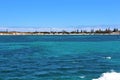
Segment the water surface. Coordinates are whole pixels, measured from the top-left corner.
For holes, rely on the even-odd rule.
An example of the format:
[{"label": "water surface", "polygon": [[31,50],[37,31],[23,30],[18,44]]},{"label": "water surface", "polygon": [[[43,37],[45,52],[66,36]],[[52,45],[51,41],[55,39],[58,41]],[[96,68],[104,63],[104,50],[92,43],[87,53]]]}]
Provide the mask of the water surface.
[{"label": "water surface", "polygon": [[91,80],[94,78],[98,78],[102,73],[107,72],[113,70],[117,72],[120,72],[120,36],[118,35],[102,35],[82,36],[74,36],[76,35],[68,36],[49,36],[45,35],[47,36],[0,36],[0,80]]}]

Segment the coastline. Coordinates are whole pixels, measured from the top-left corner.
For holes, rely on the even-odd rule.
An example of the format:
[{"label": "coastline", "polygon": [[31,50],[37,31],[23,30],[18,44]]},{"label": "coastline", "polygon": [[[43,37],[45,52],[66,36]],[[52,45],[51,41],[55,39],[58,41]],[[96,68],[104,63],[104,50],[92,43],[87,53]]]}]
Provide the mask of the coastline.
[{"label": "coastline", "polygon": [[53,33],[49,34],[39,33],[29,33],[25,32],[15,33],[11,33],[7,32],[9,33],[0,33],[0,36],[9,35],[14,35],[12,36],[19,35],[52,35],[50,36],[55,35],[120,35],[120,31],[118,34],[118,32],[112,33],[80,33],[68,34],[56,34],[58,33],[52,34]]},{"label": "coastline", "polygon": [[8,31],[8,29],[7,29],[4,31],[0,31],[0,35],[120,35],[120,30],[117,28],[112,29],[108,28],[104,29],[106,30],[99,29],[95,29],[97,30],[91,29],[90,31],[84,30],[79,30],[79,29],[71,31],[66,30],[58,31],[26,31],[28,30],[24,31],[15,31],[17,30],[12,31]]}]

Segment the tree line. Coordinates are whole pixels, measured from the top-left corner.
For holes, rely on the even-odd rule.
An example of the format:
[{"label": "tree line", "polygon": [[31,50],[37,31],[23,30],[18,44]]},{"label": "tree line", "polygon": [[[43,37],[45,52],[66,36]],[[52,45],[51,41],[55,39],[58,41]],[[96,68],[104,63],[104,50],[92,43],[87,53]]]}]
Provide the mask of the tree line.
[{"label": "tree line", "polygon": [[[108,28],[104,29],[105,30],[101,29],[92,29],[88,31],[89,30],[82,30],[78,29],[71,31],[64,30],[60,31],[51,31],[53,30],[49,31],[41,31],[43,32],[38,31],[28,32],[23,32],[25,33],[37,34],[37,33],[50,34],[74,34],[87,33],[97,33],[95,34],[99,33],[103,34],[108,33],[119,32],[120,33],[119,29],[117,28],[112,29]],[[8,31],[8,29],[5,31],[0,31],[2,33],[22,33],[22,32],[12,31]]]}]

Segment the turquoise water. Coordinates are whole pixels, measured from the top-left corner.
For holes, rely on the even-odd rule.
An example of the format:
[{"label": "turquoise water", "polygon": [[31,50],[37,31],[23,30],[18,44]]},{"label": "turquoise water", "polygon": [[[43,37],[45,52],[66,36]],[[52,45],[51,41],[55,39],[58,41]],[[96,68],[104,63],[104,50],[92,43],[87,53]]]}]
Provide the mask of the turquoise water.
[{"label": "turquoise water", "polygon": [[0,36],[0,80],[92,80],[93,78],[97,78],[103,73],[113,70],[117,72],[120,72],[120,36],[116,35],[112,36],[107,35],[101,36],[103,35],[85,36],[76,36],[72,35],[74,36]]}]

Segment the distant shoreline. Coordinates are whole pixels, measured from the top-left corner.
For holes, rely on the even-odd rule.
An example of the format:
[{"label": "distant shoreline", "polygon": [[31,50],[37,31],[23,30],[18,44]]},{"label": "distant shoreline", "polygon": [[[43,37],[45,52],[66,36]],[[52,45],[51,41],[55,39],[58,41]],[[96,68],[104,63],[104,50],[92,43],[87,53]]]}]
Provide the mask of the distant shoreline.
[{"label": "distant shoreline", "polygon": [[0,35],[120,35],[120,30],[118,28],[114,28],[112,31],[110,28],[106,28],[105,30],[100,29],[96,30],[92,29],[90,31],[84,30],[80,30],[78,29],[71,31],[64,30],[60,31],[51,31],[53,30],[49,31],[41,31],[27,32],[11,31],[10,32],[7,28],[6,31],[0,31]]},{"label": "distant shoreline", "polygon": [[9,35],[52,35],[50,36],[55,35],[120,35],[120,32],[116,32],[108,33],[76,33],[72,34],[70,33],[71,34],[61,33],[60,34],[56,33],[52,34],[54,33],[47,34],[49,33],[38,33],[28,32],[30,33],[26,32],[11,32],[13,33],[9,32],[5,32],[7,33],[0,33],[0,36]]}]

